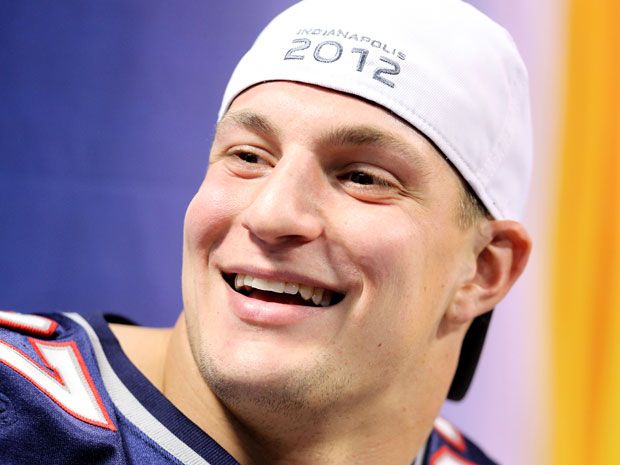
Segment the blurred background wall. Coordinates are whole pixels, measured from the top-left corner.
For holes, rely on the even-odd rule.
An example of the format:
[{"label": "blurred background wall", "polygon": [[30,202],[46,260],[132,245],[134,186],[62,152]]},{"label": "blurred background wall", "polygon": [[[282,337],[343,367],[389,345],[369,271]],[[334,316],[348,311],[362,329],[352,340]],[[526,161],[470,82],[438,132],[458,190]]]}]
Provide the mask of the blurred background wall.
[{"label": "blurred background wall", "polygon": [[[232,68],[264,24],[292,0],[246,0],[210,1],[115,0],[3,1],[0,9],[0,308],[28,311],[112,312],[124,314],[145,325],[171,325],[181,309],[180,282],[182,223],[185,207],[203,178],[219,101]],[[619,38],[612,24],[620,15],[612,0],[555,0],[507,2],[472,0],[473,4],[510,30],[530,70],[536,150],[533,185],[525,223],[536,244],[526,275],[496,312],[471,392],[462,403],[447,405],[443,412],[503,465],[620,463],[620,455],[613,455],[613,444],[620,436],[617,429],[620,350],[613,337],[620,329],[618,220],[620,216],[618,190],[595,188],[619,183],[620,142],[612,136],[620,133],[618,78]],[[584,187],[581,176],[590,157],[606,153]],[[593,243],[601,245],[575,262],[574,251]],[[599,225],[572,236],[564,235],[577,224]],[[580,207],[574,203],[589,185],[594,191]],[[610,200],[594,214],[589,206],[600,197]],[[580,137],[583,122],[590,120],[588,138]],[[594,460],[591,446],[600,451]],[[595,277],[604,274],[603,284]]]}]

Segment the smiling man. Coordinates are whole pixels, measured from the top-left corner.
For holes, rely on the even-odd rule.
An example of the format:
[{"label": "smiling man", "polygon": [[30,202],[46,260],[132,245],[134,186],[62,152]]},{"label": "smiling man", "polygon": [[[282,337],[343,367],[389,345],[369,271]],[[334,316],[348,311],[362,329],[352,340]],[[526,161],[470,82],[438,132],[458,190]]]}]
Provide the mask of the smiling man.
[{"label": "smiling man", "polygon": [[[163,330],[111,324],[99,316],[86,319],[74,314],[38,316],[0,312],[0,354],[5,418],[18,426],[3,438],[1,463],[41,463],[328,464],[493,464],[483,452],[437,414],[446,397],[460,399],[467,389],[483,342],[490,311],[503,298],[526,265],[531,242],[517,219],[524,204],[531,160],[527,73],[508,33],[460,0],[387,0],[379,6],[360,0],[305,0],[281,14],[265,29],[233,74],[225,94],[204,182],[188,207],[185,220],[182,281],[184,309],[174,329]],[[47,453],[5,447],[21,428],[44,428]]]}]

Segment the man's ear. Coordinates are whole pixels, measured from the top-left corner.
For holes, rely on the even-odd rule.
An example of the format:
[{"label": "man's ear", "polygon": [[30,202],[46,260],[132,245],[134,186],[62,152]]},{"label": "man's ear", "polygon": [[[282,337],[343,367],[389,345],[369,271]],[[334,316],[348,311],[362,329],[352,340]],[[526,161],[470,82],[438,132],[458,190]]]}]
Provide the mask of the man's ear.
[{"label": "man's ear", "polygon": [[505,296],[524,269],[528,259],[531,248],[531,241],[528,234],[520,223],[508,220],[489,220],[480,225],[476,240],[476,260],[474,272],[465,280],[457,291],[451,307],[446,315],[451,323],[462,324],[470,321],[493,308]]}]

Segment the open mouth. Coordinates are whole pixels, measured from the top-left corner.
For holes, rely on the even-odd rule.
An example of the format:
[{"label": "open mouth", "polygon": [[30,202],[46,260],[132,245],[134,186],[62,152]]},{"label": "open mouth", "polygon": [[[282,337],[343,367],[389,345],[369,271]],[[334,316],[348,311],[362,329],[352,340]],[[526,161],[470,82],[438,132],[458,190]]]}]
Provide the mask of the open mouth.
[{"label": "open mouth", "polygon": [[335,305],[343,300],[345,295],[335,291],[318,287],[313,287],[298,283],[289,282],[273,281],[248,275],[233,273],[223,273],[223,278],[233,290],[246,296],[266,301],[294,305],[317,307],[327,307]]}]

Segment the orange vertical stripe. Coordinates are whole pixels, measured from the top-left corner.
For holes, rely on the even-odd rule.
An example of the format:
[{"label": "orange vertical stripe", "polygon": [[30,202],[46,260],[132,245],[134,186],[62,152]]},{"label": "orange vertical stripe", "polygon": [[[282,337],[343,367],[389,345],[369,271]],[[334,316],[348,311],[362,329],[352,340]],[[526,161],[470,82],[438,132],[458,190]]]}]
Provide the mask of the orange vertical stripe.
[{"label": "orange vertical stripe", "polygon": [[565,116],[554,256],[553,302],[552,321],[553,328],[554,370],[553,414],[555,434],[553,444],[553,463],[564,465],[620,463],[620,414],[617,389],[620,385],[620,227],[620,93],[620,37],[617,31],[620,19],[620,6],[616,0],[573,0],[570,5]]}]

